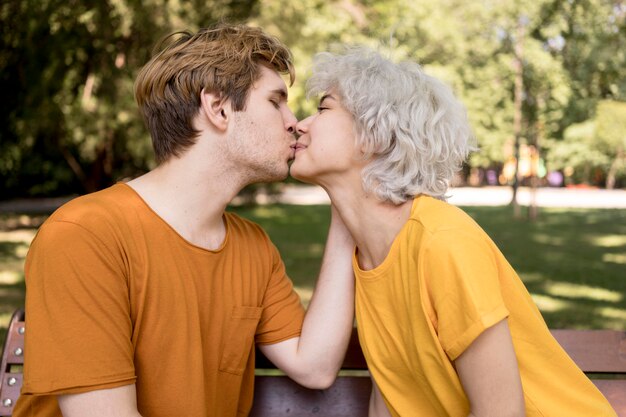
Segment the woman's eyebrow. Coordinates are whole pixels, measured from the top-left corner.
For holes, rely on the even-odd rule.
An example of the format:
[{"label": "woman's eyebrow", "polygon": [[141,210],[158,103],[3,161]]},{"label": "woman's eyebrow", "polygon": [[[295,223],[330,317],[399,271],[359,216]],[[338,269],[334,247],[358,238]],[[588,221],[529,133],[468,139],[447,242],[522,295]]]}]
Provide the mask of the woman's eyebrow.
[{"label": "woman's eyebrow", "polygon": [[323,102],[327,99],[330,99],[335,100],[335,98],[330,94],[326,94],[322,96],[319,102],[320,105],[324,103]]}]

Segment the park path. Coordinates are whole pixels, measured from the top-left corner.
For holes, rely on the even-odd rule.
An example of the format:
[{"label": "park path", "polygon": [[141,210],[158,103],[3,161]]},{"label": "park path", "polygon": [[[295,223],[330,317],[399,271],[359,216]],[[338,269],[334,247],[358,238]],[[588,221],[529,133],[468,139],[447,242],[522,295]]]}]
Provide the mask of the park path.
[{"label": "park path", "polygon": [[[583,189],[573,188],[538,188],[535,193],[536,204],[541,207],[588,208],[626,208],[626,190]],[[509,204],[512,197],[512,189],[508,187],[462,187],[450,189],[449,196],[448,203],[463,206],[500,206]],[[324,190],[315,186],[302,186],[286,185],[278,201],[289,204],[328,204],[329,200]],[[523,187],[518,190],[518,202],[522,205],[529,205],[532,197],[530,189]]]},{"label": "park path", "polygon": [[[540,207],[589,208],[626,208],[626,190],[583,189],[575,188],[538,188],[535,194],[536,203]],[[508,187],[461,187],[451,189],[448,193],[450,197],[448,201],[452,204],[463,206],[498,206],[507,205],[512,197],[512,189]],[[323,189],[316,186],[285,184],[281,194],[276,198],[280,203],[301,205],[316,204],[328,204],[329,200]],[[0,213],[16,212],[21,213],[50,213],[72,197],[61,197],[59,198],[24,199],[0,201]],[[529,205],[533,194],[528,188],[522,187],[518,193],[518,202],[522,205]],[[266,199],[260,198],[261,202]]]}]

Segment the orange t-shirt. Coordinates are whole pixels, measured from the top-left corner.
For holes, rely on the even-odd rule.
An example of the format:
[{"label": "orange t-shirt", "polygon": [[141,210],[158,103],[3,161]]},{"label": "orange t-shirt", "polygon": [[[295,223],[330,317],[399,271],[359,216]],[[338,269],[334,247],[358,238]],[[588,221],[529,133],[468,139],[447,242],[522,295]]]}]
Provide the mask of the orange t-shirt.
[{"label": "orange t-shirt", "polygon": [[360,341],[370,370],[393,417],[467,417],[470,406],[453,363],[484,330],[504,319],[508,322],[520,372],[528,417],[616,417],[608,402],[553,338],[521,280],[489,237],[469,216],[454,206],[427,196],[419,196],[414,200],[410,217],[395,239],[385,260],[375,268],[367,271],[360,269],[356,257],[353,261],[356,278],[356,315]]},{"label": "orange t-shirt", "polygon": [[14,412],[15,417],[61,417],[55,394],[77,393],[136,383],[138,411],[146,417],[219,417],[248,415],[252,402],[254,374],[254,343],[271,344],[299,336],[304,313],[303,307],[288,278],[277,250],[259,226],[230,213],[225,213],[226,237],[221,247],[213,251],[197,247],[184,239],[162,219],[128,185],[118,184],[105,190],[75,199],[54,213],[39,230],[26,260],[26,319],[24,384]]}]

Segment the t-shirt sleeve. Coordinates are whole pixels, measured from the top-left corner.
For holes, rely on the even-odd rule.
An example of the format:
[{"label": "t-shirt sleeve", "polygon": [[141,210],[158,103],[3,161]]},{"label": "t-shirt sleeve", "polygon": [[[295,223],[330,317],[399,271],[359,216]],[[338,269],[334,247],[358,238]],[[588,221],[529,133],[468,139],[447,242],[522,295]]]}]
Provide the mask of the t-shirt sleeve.
[{"label": "t-shirt sleeve", "polygon": [[450,360],[455,361],[483,331],[507,317],[509,313],[502,297],[496,260],[492,249],[485,238],[469,231],[441,231],[435,233],[425,245],[423,252],[423,273],[426,280],[429,298],[432,309],[430,314],[441,345]]},{"label": "t-shirt sleeve", "polygon": [[48,221],[39,231],[30,249],[25,266],[26,286],[25,380],[22,393],[37,395],[76,393],[131,384],[135,381],[135,374],[131,339],[132,327],[130,316],[129,292],[123,260],[118,256],[114,256],[115,244],[75,223],[63,221]]},{"label": "t-shirt sleeve", "polygon": [[280,342],[300,335],[304,316],[304,310],[299,297],[293,288],[292,282],[286,274],[285,267],[276,247],[270,242],[270,254],[272,261],[272,267],[271,276],[263,300],[263,310],[256,334],[256,342],[260,344],[271,344]]}]

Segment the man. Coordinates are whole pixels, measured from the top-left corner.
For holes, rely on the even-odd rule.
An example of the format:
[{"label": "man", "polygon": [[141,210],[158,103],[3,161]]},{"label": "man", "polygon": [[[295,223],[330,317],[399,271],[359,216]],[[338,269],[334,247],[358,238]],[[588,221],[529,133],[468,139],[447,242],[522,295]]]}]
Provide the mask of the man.
[{"label": "man", "polygon": [[353,282],[350,260],[353,242],[334,210],[322,270],[306,318],[277,251],[260,227],[224,210],[242,188],[251,183],[285,179],[295,148],[294,128],[297,121],[287,105],[287,88],[279,73],[295,78],[290,54],[285,46],[259,29],[225,24],[193,34],[185,33],[159,53],[139,72],[134,92],[153,140],[158,167],[140,178],[76,199],[55,212],[37,233],[25,265],[27,291],[26,312],[28,326],[25,351],[25,382],[13,415],[81,417],[242,416],[249,412],[252,403],[255,341],[267,357],[300,384],[314,388],[329,387],[339,369],[352,326]]}]

